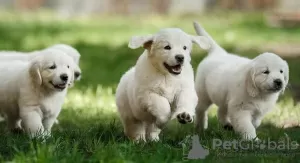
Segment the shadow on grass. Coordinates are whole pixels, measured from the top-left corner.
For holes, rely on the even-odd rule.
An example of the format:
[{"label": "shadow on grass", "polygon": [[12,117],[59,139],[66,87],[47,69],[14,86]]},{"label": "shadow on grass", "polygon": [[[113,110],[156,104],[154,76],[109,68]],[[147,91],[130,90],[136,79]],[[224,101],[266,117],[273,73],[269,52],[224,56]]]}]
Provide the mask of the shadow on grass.
[{"label": "shadow on grass", "polygon": [[[169,123],[160,136],[162,141],[158,142],[134,144],[124,136],[122,127],[118,117],[114,114],[97,114],[86,117],[74,110],[68,109],[64,109],[60,118],[60,124],[53,127],[53,137],[49,139],[45,144],[40,141],[30,140],[24,135],[17,135],[2,132],[0,142],[1,146],[0,151],[0,160],[7,161],[18,158],[29,157],[36,158],[41,161],[46,157],[52,161],[64,160],[72,160],[76,162],[81,161],[96,161],[101,155],[101,160],[109,161],[113,160],[144,161],[154,161],[157,159],[167,161],[178,161],[183,159],[185,153],[187,153],[191,147],[191,142],[187,137],[195,134],[193,124],[182,125],[175,120]],[[199,135],[201,144],[206,148],[210,150],[210,154],[206,160],[218,160],[223,159],[246,160],[252,157],[248,156],[231,158],[216,156],[220,151],[213,149],[213,139],[229,140],[239,139],[238,135],[231,131],[224,130],[219,124],[216,117],[209,117],[209,127],[206,131]],[[257,130],[260,138],[265,139],[278,140],[286,133],[290,136],[291,140],[295,140],[299,142],[299,130],[293,129],[284,129],[278,128],[270,124],[264,124]],[[229,149],[228,153],[235,152]],[[168,155],[164,152],[168,151]],[[1,127],[4,125],[2,122]]]}]

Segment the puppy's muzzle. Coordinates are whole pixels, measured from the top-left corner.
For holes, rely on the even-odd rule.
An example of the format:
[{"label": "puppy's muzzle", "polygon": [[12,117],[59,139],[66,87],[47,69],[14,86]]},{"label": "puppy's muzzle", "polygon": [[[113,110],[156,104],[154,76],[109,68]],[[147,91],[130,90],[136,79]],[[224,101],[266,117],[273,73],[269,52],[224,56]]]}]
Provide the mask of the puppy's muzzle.
[{"label": "puppy's muzzle", "polygon": [[62,74],[61,73],[60,78],[63,82],[67,82],[68,80],[68,75],[66,74]]},{"label": "puppy's muzzle", "polygon": [[180,64],[182,64],[184,61],[184,56],[180,54],[179,54],[175,56],[176,61]]},{"label": "puppy's muzzle", "polygon": [[274,91],[275,89],[277,91],[282,89],[283,85],[283,83],[281,79],[275,79],[273,82]]},{"label": "puppy's muzzle", "polygon": [[184,56],[181,54],[177,54],[176,56],[175,54],[175,59],[177,63],[174,65],[170,65],[166,63],[164,63],[165,68],[169,71],[169,73],[176,75],[180,74],[182,70],[182,66],[184,62]]}]

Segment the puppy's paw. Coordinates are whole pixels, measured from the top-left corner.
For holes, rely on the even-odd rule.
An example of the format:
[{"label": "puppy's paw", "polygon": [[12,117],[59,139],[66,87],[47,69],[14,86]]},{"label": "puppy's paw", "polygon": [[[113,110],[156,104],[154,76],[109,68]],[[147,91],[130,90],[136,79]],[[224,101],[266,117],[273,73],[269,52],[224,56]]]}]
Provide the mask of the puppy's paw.
[{"label": "puppy's paw", "polygon": [[178,122],[182,124],[191,123],[193,122],[193,117],[189,114],[185,112],[181,113],[177,115]]},{"label": "puppy's paw", "polygon": [[230,131],[234,130],[233,129],[233,126],[231,124],[227,124],[223,126],[224,129]]},{"label": "puppy's paw", "polygon": [[160,140],[158,134],[150,134],[148,138],[150,141],[154,142],[158,142]]}]

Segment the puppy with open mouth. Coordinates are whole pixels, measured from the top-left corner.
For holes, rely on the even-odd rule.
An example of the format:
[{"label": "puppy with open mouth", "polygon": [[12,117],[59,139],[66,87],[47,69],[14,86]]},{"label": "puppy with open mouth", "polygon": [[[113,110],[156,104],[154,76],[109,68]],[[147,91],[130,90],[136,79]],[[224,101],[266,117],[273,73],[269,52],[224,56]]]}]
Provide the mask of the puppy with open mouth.
[{"label": "puppy with open mouth", "polygon": [[210,105],[214,103],[218,106],[218,119],[225,129],[233,129],[245,139],[251,140],[257,138],[256,129],[260,124],[265,114],[275,107],[276,102],[280,94],[284,91],[289,79],[289,70],[287,62],[285,61],[275,54],[271,53],[264,53],[259,55],[253,59],[244,58],[227,52],[215,42],[211,36],[197,23],[193,24],[198,35],[206,36],[212,42],[212,46],[207,57],[199,64],[196,74],[195,86],[199,100],[196,110],[196,127],[200,132],[207,128],[208,124],[208,117],[207,112]]},{"label": "puppy with open mouth", "polygon": [[49,50],[33,57],[27,62],[16,60],[8,62],[0,60],[0,76],[1,80],[0,85],[0,111],[6,115],[8,127],[11,131],[19,130],[24,130],[32,137],[50,135],[52,126],[60,112],[66,95],[69,84],[73,80],[72,78],[76,65],[71,57],[63,53],[59,53],[54,50]]},{"label": "puppy with open mouth", "polygon": [[[73,60],[75,63],[74,74],[72,77],[72,82],[70,82],[68,88],[70,88],[74,86],[75,81],[79,81],[81,77],[81,70],[79,66],[80,59],[81,55],[80,54],[76,49],[69,45],[65,44],[56,44],[41,50],[38,50],[30,52],[10,51],[0,51],[0,61],[2,62],[6,62],[10,63],[12,61],[20,61],[29,62],[29,60],[37,55],[46,54],[52,54],[51,51],[60,54],[66,54],[70,56]],[[57,120],[54,122],[57,124],[60,122]],[[6,116],[4,115],[0,115],[0,117],[2,116]],[[56,86],[59,87],[63,87],[61,86]]]},{"label": "puppy with open mouth", "polygon": [[197,97],[194,86],[194,79],[193,70],[190,62],[191,60],[190,53],[192,49],[192,43],[198,44],[201,48],[206,49],[210,48],[210,43],[206,37],[200,36],[192,36],[187,34],[181,30],[176,28],[166,28],[153,35],[139,36],[133,36],[129,43],[130,48],[135,49],[143,46],[145,50],[138,60],[135,66],[133,67],[123,75],[116,91],[116,103],[124,129],[126,136],[134,140],[159,140],[159,134],[161,130],[170,119],[177,117],[178,121],[183,124],[192,122],[197,102]]}]

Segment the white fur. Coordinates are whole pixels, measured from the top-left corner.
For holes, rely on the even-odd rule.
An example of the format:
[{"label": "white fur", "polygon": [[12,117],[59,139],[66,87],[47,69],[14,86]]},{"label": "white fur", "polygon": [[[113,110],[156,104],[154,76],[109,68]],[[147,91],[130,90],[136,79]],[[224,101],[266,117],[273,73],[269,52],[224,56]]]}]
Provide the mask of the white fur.
[{"label": "white fur", "polygon": [[56,44],[47,48],[48,49],[55,49],[60,50],[66,53],[67,53],[67,55],[71,56],[77,65],[79,65],[80,58],[81,56],[79,52],[74,48],[68,45],[64,44]]},{"label": "white fur", "polygon": [[[64,53],[68,55],[73,58],[73,59],[76,64],[75,65],[74,72],[74,76],[72,76],[73,79],[69,87],[72,87],[74,84],[74,80],[78,81],[81,77],[81,70],[79,66],[80,54],[77,50],[70,46],[65,44],[56,44],[54,45],[42,50],[40,50],[29,52],[8,51],[0,51],[0,62],[5,62],[6,60],[9,64],[12,61],[17,60],[24,61],[28,62],[29,60],[37,55],[44,54],[44,53],[49,54],[48,50],[49,51],[50,51],[58,53]],[[55,122],[57,124],[59,123],[57,119]],[[4,119],[6,118],[1,118]]]},{"label": "white fur", "polygon": [[[146,140],[146,138],[153,140],[159,140],[159,134],[161,130],[170,119],[176,117],[183,123],[192,122],[197,102],[197,98],[194,86],[194,78],[190,55],[192,48],[192,42],[196,43],[203,48],[209,48],[209,42],[205,37],[199,36],[191,36],[178,29],[169,28],[159,31],[156,35],[138,36],[133,37],[129,43],[129,47],[134,49],[142,46],[146,49],[139,58],[135,66],[125,73],[122,77],[116,91],[116,101],[119,113],[124,127],[124,131],[127,136],[134,140]],[[181,67],[181,73],[177,75],[170,73],[164,66],[164,62],[172,66],[178,64],[175,57],[178,53],[184,56],[184,61]],[[164,49],[168,44],[171,48],[170,50]],[[182,48],[186,46],[186,51]]]},{"label": "white fur", "polygon": [[[9,61],[16,60],[28,61],[28,60],[36,55],[42,54],[44,51],[53,50],[60,51],[57,53],[65,53],[71,57],[72,57],[74,61],[77,65],[75,65],[74,79],[76,80],[80,80],[81,74],[81,70],[79,66],[80,54],[77,50],[70,46],[65,44],[56,44],[54,45],[42,50],[39,50],[31,52],[27,52],[9,51],[0,51],[0,61],[5,61],[5,60]],[[72,85],[74,84],[72,83],[71,83]]]},{"label": "white fur", "polygon": [[[196,23],[194,23],[195,31],[196,29],[198,35],[208,36],[213,44],[208,56],[199,64],[196,75],[195,85],[198,97],[199,98],[196,110],[196,128],[201,131],[207,128],[207,111],[212,102],[218,106],[218,119],[223,126],[231,125],[235,131],[242,135],[244,139],[253,139],[257,137],[256,133],[256,129],[260,124],[262,119],[267,112],[274,108],[280,92],[283,92],[288,83],[289,71],[287,63],[278,56],[272,53],[264,53],[251,60],[243,57],[228,53],[222,48],[210,37],[208,33]],[[282,88],[275,90],[274,80],[279,79],[282,83]],[[270,74],[265,74],[267,69]]]},{"label": "white fur", "polygon": [[[5,113],[8,121],[8,126],[11,130],[22,127],[31,137],[36,136],[40,132],[44,134],[50,134],[52,126],[60,111],[67,92],[68,83],[71,82],[75,65],[74,62],[70,56],[64,54],[51,51],[48,51],[40,55],[33,57],[27,62],[17,60],[9,62],[0,62],[0,76],[1,80],[0,85],[0,100],[1,112]],[[62,73],[68,76],[68,80],[65,83],[61,78]],[[61,89],[55,88],[52,84],[56,85],[61,84],[67,88]],[[53,68],[54,63],[56,68]],[[21,127],[19,123],[21,120]],[[50,69],[51,65],[52,69]]]}]

